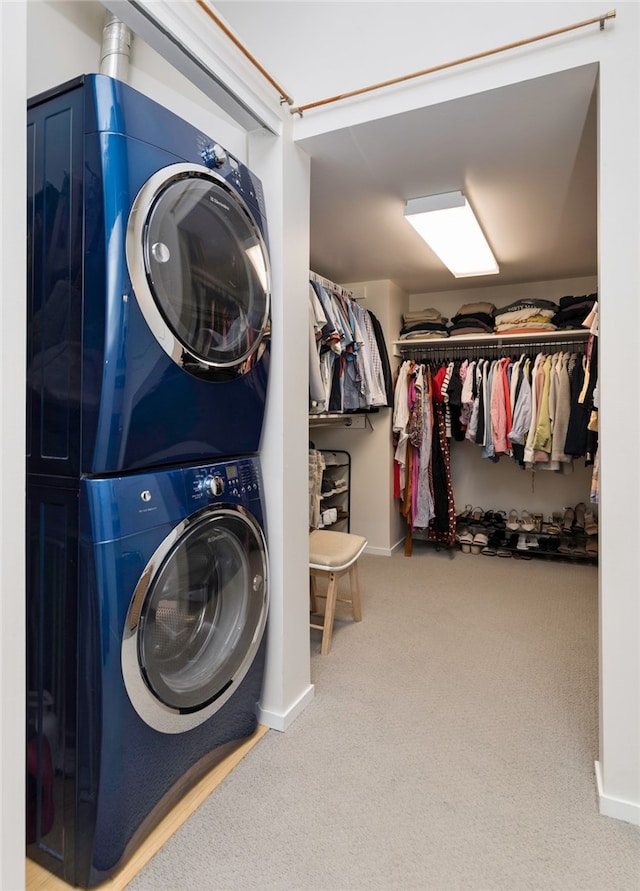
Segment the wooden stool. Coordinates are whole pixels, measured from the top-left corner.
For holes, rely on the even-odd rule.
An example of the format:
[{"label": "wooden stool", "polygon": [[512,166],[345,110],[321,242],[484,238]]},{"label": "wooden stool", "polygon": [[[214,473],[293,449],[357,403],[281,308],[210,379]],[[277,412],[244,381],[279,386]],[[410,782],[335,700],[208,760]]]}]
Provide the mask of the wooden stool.
[{"label": "wooden stool", "polygon": [[[320,654],[325,655],[329,653],[336,607],[337,602],[349,603],[352,607],[353,618],[356,622],[362,620],[360,592],[357,568],[357,560],[367,545],[367,540],[363,537],[355,534],[325,530],[312,530],[309,537],[310,601],[311,613],[317,613],[317,598],[326,599],[323,625],[311,623],[310,627],[323,631]],[[338,580],[346,573],[350,575],[351,599],[338,598]],[[316,583],[317,577],[328,578],[327,594],[318,594]]]}]

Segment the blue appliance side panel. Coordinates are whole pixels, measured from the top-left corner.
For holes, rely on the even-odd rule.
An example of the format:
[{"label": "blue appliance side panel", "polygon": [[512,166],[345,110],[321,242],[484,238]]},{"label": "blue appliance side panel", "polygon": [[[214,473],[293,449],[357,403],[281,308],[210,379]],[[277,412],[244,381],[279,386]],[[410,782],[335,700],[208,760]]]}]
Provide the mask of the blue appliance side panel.
[{"label": "blue appliance side panel", "polygon": [[[77,729],[78,705],[77,691],[78,593],[78,486],[59,479],[46,480],[27,476],[27,692],[27,855],[71,884],[75,884],[75,831],[77,823],[76,804],[81,783],[82,760],[79,756]],[[92,691],[92,708],[96,714],[100,707],[100,687]],[[83,637],[94,642],[93,627],[83,622]],[[96,764],[98,755],[94,745],[93,753],[84,758]]]},{"label": "blue appliance side panel", "polygon": [[83,212],[84,196],[83,173],[83,94],[80,86],[28,111],[28,168],[27,201],[29,273],[28,284],[27,409],[27,455],[29,472],[71,477],[78,475],[80,463],[80,394],[82,385]]}]

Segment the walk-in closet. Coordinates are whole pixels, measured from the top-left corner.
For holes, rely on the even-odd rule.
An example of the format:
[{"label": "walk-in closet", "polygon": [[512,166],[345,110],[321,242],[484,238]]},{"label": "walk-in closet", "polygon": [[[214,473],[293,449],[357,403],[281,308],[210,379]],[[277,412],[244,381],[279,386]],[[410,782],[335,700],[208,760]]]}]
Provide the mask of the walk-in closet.
[{"label": "walk-in closet", "polygon": [[[376,480],[388,478],[390,516],[400,523],[390,549],[402,546],[409,557],[414,540],[423,540],[456,554],[572,560],[596,567],[598,558],[599,447],[598,436],[598,300],[593,277],[514,288],[499,285],[492,291],[500,306],[479,299],[472,303],[466,291],[405,312],[389,350],[394,368],[394,394],[387,404],[372,412],[331,411],[310,413],[310,439],[324,448],[349,448],[354,468],[352,487],[352,527],[376,539],[370,507],[371,485],[357,477],[358,464],[380,460]],[[391,443],[392,456],[382,447],[378,459],[372,457],[376,441]],[[361,303],[367,304],[369,287],[360,285]],[[315,347],[321,355],[327,351],[320,333]],[[336,379],[345,363],[335,363]]]}]

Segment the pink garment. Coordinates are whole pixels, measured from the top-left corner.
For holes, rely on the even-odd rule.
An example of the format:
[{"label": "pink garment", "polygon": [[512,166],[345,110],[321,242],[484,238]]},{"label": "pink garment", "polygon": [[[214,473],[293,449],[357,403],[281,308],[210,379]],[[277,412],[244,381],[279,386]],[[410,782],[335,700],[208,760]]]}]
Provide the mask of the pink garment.
[{"label": "pink garment", "polygon": [[501,359],[494,371],[491,390],[490,413],[492,441],[495,455],[507,453],[509,445],[507,439],[507,416],[505,404],[505,393],[503,369],[505,359]]}]

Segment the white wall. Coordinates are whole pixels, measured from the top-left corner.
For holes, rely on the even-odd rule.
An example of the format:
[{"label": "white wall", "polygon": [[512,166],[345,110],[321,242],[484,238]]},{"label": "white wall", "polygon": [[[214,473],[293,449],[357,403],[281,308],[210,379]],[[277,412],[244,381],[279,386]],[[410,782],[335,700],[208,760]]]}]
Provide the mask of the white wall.
[{"label": "white wall", "polygon": [[[635,356],[640,332],[637,296],[640,290],[640,271],[637,261],[637,240],[640,229],[640,173],[637,161],[639,146],[640,27],[638,3],[622,3],[617,5],[617,18],[602,31],[595,27],[456,69],[398,87],[310,112],[296,123],[295,137],[299,140],[375,119],[594,62],[599,64],[599,288],[601,307],[600,352],[600,429],[601,457],[600,545],[601,739],[598,769],[598,789],[601,812],[640,823],[640,584],[640,515],[632,508],[623,519],[623,505],[632,503],[640,488],[640,464],[637,459],[640,416],[630,408],[629,395],[637,389],[638,365],[632,365],[624,386],[620,386],[620,357]],[[415,24],[405,43],[388,41],[388,33],[397,33],[396,4],[385,4],[389,18],[386,29],[378,23],[379,34],[384,40],[384,53],[380,54],[380,71],[399,64],[405,72],[412,69],[410,50],[416,50],[416,33],[423,37],[422,54],[432,49],[431,63],[453,60],[474,50],[487,49],[597,15],[604,11],[597,3],[526,3],[441,3],[415,4]],[[340,35],[345,45],[353,45],[355,52],[342,61],[343,91],[360,78],[358,47],[371,51],[364,17],[361,30]],[[275,42],[293,39],[280,25]],[[410,4],[398,4],[398,15],[407,15]],[[418,25],[421,16],[426,17],[424,32]],[[267,30],[263,38],[268,46],[272,36]],[[466,27],[459,27],[462,13]]]},{"label": "white wall", "polygon": [[309,205],[309,158],[288,139],[280,141],[265,133],[255,133],[250,140],[250,165],[262,178],[269,215],[271,256],[273,268],[272,347],[267,411],[261,454],[266,496],[267,530],[270,559],[272,596],[268,629],[268,652],[265,683],[261,706],[261,721],[274,729],[285,730],[314,695],[310,680],[310,650],[308,588],[308,475],[306,425],[296,422],[308,408],[308,338],[299,336],[299,332],[308,330]]},{"label": "white wall", "polygon": [[24,878],[24,828],[25,824],[24,755],[25,700],[24,681],[25,648],[24,595],[24,524],[25,384],[21,370],[24,366],[25,321],[24,300],[26,273],[26,208],[24,184],[26,180],[26,110],[24,101],[26,14],[25,4],[0,3],[0,112],[2,116],[0,143],[0,327],[2,342],[0,357],[0,384],[2,391],[0,418],[0,494],[1,500],[0,521],[0,689],[2,708],[0,727],[0,887],[9,891],[23,887]]}]

